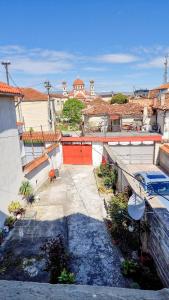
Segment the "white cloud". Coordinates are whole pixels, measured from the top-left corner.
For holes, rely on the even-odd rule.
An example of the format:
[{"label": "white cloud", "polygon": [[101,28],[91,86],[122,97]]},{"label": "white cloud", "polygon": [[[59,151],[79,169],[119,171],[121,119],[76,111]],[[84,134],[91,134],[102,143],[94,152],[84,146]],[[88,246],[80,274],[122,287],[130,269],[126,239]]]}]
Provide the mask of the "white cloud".
[{"label": "white cloud", "polygon": [[102,55],[97,57],[97,61],[107,63],[121,64],[125,63],[129,63],[137,61],[138,59],[135,55],[119,53],[120,54],[108,54]]},{"label": "white cloud", "polygon": [[40,59],[42,60],[32,60],[34,59],[23,57],[25,58],[16,58],[11,67],[14,71],[18,71],[31,74],[50,74],[54,73],[63,72],[67,70],[70,70],[73,66],[72,64],[61,61],[62,62],[56,61],[47,61]]},{"label": "white cloud", "polygon": [[164,57],[157,57],[153,59],[143,63],[136,65],[140,68],[144,68],[146,69],[153,68],[163,68],[164,66]]},{"label": "white cloud", "polygon": [[154,45],[147,47],[145,46],[141,46],[135,47],[129,50],[131,50],[138,55],[138,54],[141,55],[157,55],[155,56],[163,55],[167,54],[169,51],[169,46],[159,45]]},{"label": "white cloud", "polygon": [[96,72],[98,71],[103,72],[101,71],[106,71],[106,68],[100,67],[95,66],[97,67],[92,66],[94,67],[84,67],[83,70],[87,71]]},{"label": "white cloud", "polygon": [[11,70],[32,74],[50,74],[64,72],[73,68],[75,60],[75,56],[70,53],[65,52],[38,48],[29,49],[15,45],[9,46],[0,46],[0,60],[9,60],[11,63]]}]

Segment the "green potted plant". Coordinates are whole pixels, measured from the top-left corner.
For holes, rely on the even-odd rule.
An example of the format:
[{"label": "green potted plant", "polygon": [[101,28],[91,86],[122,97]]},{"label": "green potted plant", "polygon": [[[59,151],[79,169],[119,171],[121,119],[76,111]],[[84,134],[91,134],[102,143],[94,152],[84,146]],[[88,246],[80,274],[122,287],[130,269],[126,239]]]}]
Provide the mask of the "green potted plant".
[{"label": "green potted plant", "polygon": [[24,215],[25,209],[23,209],[20,203],[21,202],[15,201],[13,201],[9,204],[8,209],[9,213],[11,213],[15,216],[16,216],[17,219],[20,219],[22,215],[23,213]]},{"label": "green potted plant", "polygon": [[5,220],[4,225],[7,226],[8,226],[9,230],[13,228],[14,226],[14,224],[16,220],[16,218],[12,216],[8,216]]},{"label": "green potted plant", "polygon": [[29,197],[30,199],[33,195],[33,190],[32,186],[29,181],[23,181],[20,187],[19,192],[23,197],[24,198],[29,201]]}]

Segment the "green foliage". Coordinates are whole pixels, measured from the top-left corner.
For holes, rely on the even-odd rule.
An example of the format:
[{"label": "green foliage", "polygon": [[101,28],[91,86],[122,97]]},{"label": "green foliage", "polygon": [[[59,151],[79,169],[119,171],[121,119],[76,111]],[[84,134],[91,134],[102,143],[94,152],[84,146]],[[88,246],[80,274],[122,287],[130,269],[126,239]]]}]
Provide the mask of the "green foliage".
[{"label": "green foliage", "polygon": [[67,264],[68,256],[65,250],[65,247],[63,237],[60,235],[59,234],[56,238],[48,240],[40,249],[44,252],[46,260],[46,268],[45,270],[50,273],[50,283],[58,283],[59,277],[64,269],[67,269]]},{"label": "green foliage", "polygon": [[105,187],[110,188],[111,188],[112,184],[112,181],[110,177],[105,177],[104,179],[104,183]]},{"label": "green foliage", "polygon": [[[111,228],[111,232],[113,239],[118,240],[120,240],[120,247],[122,251],[125,255],[129,253],[130,251],[137,250],[139,246],[139,235],[138,226],[137,222],[133,221],[129,218],[127,209],[128,201],[128,197],[126,193],[120,193],[118,194],[113,196],[110,201],[109,203],[108,210],[109,214],[112,224]],[[131,224],[134,228],[133,232],[130,232],[128,228]]]},{"label": "green foliage", "polygon": [[122,227],[123,222],[126,221],[126,217],[125,216],[127,213],[127,209],[128,199],[126,195],[127,194],[121,193],[116,194],[118,195],[112,196],[112,197],[109,203],[109,214],[114,225],[120,227]]},{"label": "green foliage", "polygon": [[122,273],[126,276],[131,276],[135,273],[137,272],[139,267],[137,263],[132,260],[127,259],[123,261],[122,264]]},{"label": "green foliage", "polygon": [[100,167],[100,171],[103,177],[104,176],[109,176],[110,174],[110,166],[107,162],[106,164],[101,164]]},{"label": "green foliage", "polygon": [[33,133],[34,131],[33,127],[30,127],[29,130],[30,133]]},{"label": "green foliage", "polygon": [[118,175],[117,171],[116,169],[112,169],[112,167],[107,163],[105,164],[101,164],[99,168],[97,170],[97,176],[101,178],[103,178],[103,183],[105,187],[110,189],[110,187],[114,191],[116,190],[116,186]]},{"label": "green foliage", "polygon": [[74,98],[70,99],[69,99],[64,103],[63,112],[63,117],[67,119],[70,123],[75,124],[80,123],[81,121],[82,113],[82,109],[86,107],[85,106],[81,101]]},{"label": "green foliage", "polygon": [[59,283],[64,284],[73,284],[75,282],[75,278],[74,274],[69,272],[64,268],[59,277],[58,278]]},{"label": "green foliage", "polygon": [[8,209],[9,213],[14,213],[18,212],[18,210],[22,209],[21,204],[17,201],[13,201],[9,204]]},{"label": "green foliage", "polygon": [[127,96],[121,93],[117,93],[119,94],[114,95],[111,100],[111,104],[115,104],[115,103],[119,104],[123,104],[128,102],[128,100]]},{"label": "green foliage", "polygon": [[19,192],[20,194],[26,197],[28,197],[32,195],[33,191],[33,189],[29,181],[23,181],[20,187]]},{"label": "green foliage", "polygon": [[16,220],[16,218],[12,216],[8,216],[10,217],[7,217],[4,223],[4,225],[9,227],[9,229],[12,229]]}]

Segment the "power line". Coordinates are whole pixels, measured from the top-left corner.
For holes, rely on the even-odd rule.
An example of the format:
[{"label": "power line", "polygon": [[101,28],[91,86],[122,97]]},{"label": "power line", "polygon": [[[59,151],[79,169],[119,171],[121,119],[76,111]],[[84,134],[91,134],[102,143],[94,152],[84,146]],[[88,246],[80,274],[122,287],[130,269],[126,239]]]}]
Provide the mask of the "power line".
[{"label": "power line", "polygon": [[8,72],[9,77],[13,83],[18,89],[22,94],[23,92],[21,89],[16,83],[12,77],[13,76],[9,73]]}]

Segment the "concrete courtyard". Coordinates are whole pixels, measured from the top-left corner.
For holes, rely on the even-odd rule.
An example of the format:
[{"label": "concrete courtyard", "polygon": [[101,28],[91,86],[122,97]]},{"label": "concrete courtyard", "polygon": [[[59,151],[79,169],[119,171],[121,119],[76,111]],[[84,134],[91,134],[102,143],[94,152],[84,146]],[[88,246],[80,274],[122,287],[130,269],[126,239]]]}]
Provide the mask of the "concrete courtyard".
[{"label": "concrete courtyard", "polygon": [[[120,271],[120,254],[117,248],[112,243],[103,219],[105,214],[103,202],[98,193],[93,172],[92,166],[64,166],[60,172],[60,177],[54,182],[43,186],[39,192],[40,197],[40,201],[36,203],[27,210],[27,214],[31,216],[36,212],[36,219],[19,221],[13,231],[2,252],[8,251],[16,258],[25,258],[36,257],[40,255],[40,247],[47,239],[56,237],[60,232],[64,237],[71,259],[70,261],[71,269],[75,274],[77,284],[101,285],[110,286],[125,287],[126,283]],[[44,270],[44,260],[39,257],[38,262],[34,266],[35,271],[34,276],[30,277],[21,266],[8,269],[0,275],[0,279],[26,280],[33,281],[48,282],[48,274]]]}]

